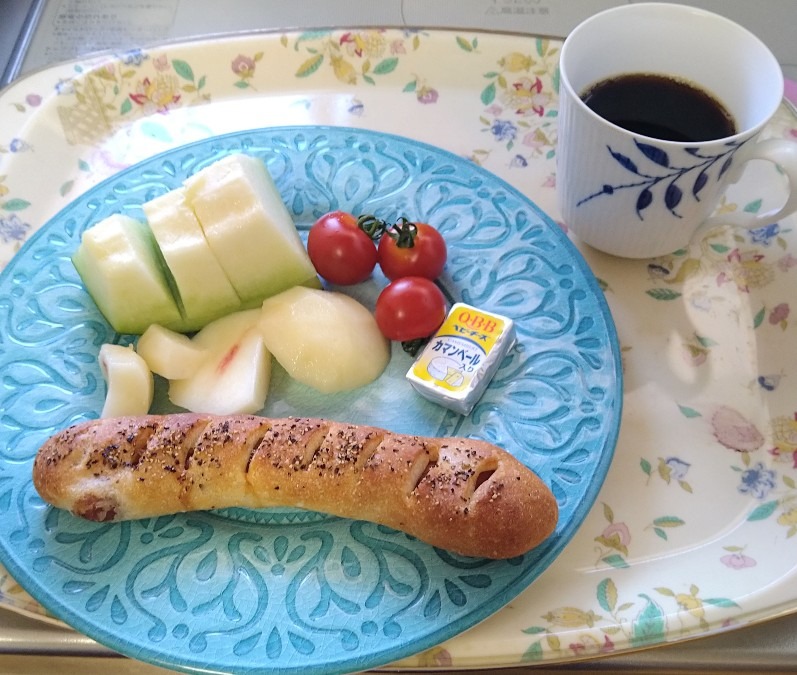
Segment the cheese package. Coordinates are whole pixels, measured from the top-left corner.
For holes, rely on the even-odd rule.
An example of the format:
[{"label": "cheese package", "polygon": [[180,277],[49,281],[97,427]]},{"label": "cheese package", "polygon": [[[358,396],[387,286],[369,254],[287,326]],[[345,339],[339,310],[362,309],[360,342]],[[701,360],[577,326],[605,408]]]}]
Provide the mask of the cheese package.
[{"label": "cheese package", "polygon": [[413,387],[424,397],[464,415],[469,414],[486,389],[505,356],[515,342],[514,322],[507,317],[484,311],[463,303],[456,303],[452,307],[445,321],[421,352],[408,372],[406,377]]}]

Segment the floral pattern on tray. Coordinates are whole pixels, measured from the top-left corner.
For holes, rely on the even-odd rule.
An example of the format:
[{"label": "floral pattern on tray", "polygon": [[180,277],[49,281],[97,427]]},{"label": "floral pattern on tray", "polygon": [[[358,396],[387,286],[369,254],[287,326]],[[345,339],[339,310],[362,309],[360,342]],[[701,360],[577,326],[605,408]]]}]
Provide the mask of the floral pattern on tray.
[{"label": "floral pattern on tray", "polygon": [[[560,661],[654,645],[728,629],[797,610],[794,560],[797,555],[797,368],[794,356],[797,259],[797,220],[793,217],[751,232],[733,227],[736,212],[768,210],[782,198],[782,180],[775,167],[765,166],[731,189],[717,211],[729,223],[687,248],[650,261],[623,261],[580,246],[609,301],[623,349],[626,386],[623,424],[613,466],[592,512],[571,544],[533,586],[505,609],[465,634],[396,665],[405,666],[472,667]],[[3,92],[0,123],[0,266],[9,260],[27,238],[74,197],[120,169],[156,153],[195,140],[240,129],[297,124],[333,124],[397,133],[445,148],[487,168],[521,190],[557,219],[555,162],[559,40],[493,34],[387,29],[256,35],[169,46],[91,61],[64,64],[21,80]],[[3,606],[35,613],[37,607],[6,576],[0,578]],[[785,104],[765,133],[797,140],[797,117]]]}]

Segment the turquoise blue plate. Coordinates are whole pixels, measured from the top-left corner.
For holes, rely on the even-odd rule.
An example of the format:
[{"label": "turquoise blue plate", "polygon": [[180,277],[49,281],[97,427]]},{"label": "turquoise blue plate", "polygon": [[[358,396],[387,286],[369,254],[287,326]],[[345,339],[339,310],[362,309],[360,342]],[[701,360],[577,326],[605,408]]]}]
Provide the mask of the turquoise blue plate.
[{"label": "turquoise blue plate", "polygon": [[[480,167],[439,149],[400,137],[344,128],[294,127],[234,133],[171,150],[128,169],[83,194],[43,227],[8,265],[1,277],[0,386],[0,559],[20,584],[51,613],[109,648],[147,662],[185,671],[222,672],[339,673],[371,669],[434,646],[495,613],[536,579],[565,547],[591,508],[611,462],[620,424],[622,393],[620,359],[615,330],[603,294],[584,261],[559,228],[526,197]],[[371,385],[346,394],[322,396],[292,381],[277,367],[264,415],[302,414],[377,425],[399,432],[438,436],[459,435],[488,439],[508,449],[549,483],[559,502],[560,518],[556,531],[544,544],[520,558],[498,561],[458,557],[381,526],[288,509],[258,512],[236,509],[111,524],[88,523],[43,503],[31,484],[31,462],[47,436],[68,425],[99,416],[105,394],[96,356],[102,342],[128,342],[133,338],[114,333],[84,290],[69,259],[84,229],[115,211],[142,218],[140,204],[176,186],[196,170],[235,150],[263,158],[303,233],[321,213],[334,209],[431,222],[445,235],[450,257],[441,283],[451,301],[459,300],[514,318],[519,339],[473,412],[465,418],[419,397],[404,379],[411,358],[395,348],[387,371]],[[378,276],[350,291],[371,305],[384,280]],[[170,411],[161,382],[153,412]]]}]

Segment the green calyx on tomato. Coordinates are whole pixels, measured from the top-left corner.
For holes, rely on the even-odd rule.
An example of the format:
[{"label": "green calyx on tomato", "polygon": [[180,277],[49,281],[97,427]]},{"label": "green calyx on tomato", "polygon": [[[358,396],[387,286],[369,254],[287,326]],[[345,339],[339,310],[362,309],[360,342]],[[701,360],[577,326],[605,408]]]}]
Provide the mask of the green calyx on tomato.
[{"label": "green calyx on tomato", "polygon": [[415,240],[418,233],[418,226],[404,217],[400,217],[399,221],[389,228],[386,227],[385,233],[393,239],[398,248],[413,248],[415,244]]},{"label": "green calyx on tomato", "polygon": [[385,337],[402,343],[403,349],[413,354],[442,324],[446,317],[447,303],[442,291],[434,282],[442,273],[447,257],[446,244],[441,234],[433,227],[425,223],[414,223],[403,217],[392,226],[372,215],[355,216],[342,211],[332,211],[321,216],[309,230],[307,242],[308,254],[319,275],[333,285],[352,285],[367,280],[378,263],[390,282],[382,291],[376,301],[375,316],[378,326]]},{"label": "green calyx on tomato", "polygon": [[362,215],[357,218],[357,225],[372,241],[377,242],[383,235],[388,225],[382,220],[373,215]]},{"label": "green calyx on tomato", "polygon": [[433,280],[440,276],[446,263],[447,255],[447,247],[441,234],[433,227],[425,223],[413,223],[402,217],[399,222],[386,228],[378,246],[378,262],[385,276],[392,280],[410,276],[422,277]]},{"label": "green calyx on tomato", "polygon": [[377,263],[378,256],[376,247],[370,235],[360,227],[360,221],[351,214],[340,211],[333,211],[321,216],[310,229],[307,242],[307,251],[312,263],[319,275],[331,283],[339,285],[350,285],[362,282],[370,276]]}]

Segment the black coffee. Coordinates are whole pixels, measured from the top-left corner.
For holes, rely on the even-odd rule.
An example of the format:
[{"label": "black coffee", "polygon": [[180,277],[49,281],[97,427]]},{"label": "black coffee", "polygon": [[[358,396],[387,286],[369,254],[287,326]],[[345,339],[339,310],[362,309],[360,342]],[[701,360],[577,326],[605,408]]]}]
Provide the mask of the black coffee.
[{"label": "black coffee", "polygon": [[662,140],[691,143],[719,139],[736,133],[735,124],[732,117],[723,105],[707,92],[685,81],[655,74],[627,74],[603,80],[592,86],[582,94],[582,99],[592,110],[605,119],[632,132]]}]

